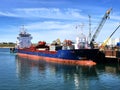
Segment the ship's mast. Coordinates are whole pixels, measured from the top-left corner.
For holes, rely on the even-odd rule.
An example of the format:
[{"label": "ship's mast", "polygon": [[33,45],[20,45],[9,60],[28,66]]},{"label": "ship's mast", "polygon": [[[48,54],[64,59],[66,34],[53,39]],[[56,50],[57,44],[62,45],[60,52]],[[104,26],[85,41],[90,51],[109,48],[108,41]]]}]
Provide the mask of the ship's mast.
[{"label": "ship's mast", "polygon": [[89,43],[91,40],[91,16],[89,15],[88,14],[89,18],[89,34],[88,39],[89,37]]},{"label": "ship's mast", "polygon": [[20,29],[20,33],[25,33],[26,31],[25,26],[23,24]]}]

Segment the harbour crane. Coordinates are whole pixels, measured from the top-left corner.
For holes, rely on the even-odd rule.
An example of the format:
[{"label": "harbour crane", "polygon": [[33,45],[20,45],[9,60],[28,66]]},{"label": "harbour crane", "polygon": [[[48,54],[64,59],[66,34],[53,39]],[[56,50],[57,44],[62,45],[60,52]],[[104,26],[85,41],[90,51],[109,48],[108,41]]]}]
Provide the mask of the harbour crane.
[{"label": "harbour crane", "polygon": [[106,41],[101,44],[100,49],[103,50],[105,46],[106,46],[108,42],[115,32],[119,29],[120,25],[120,23],[118,26],[113,32],[106,40]]},{"label": "harbour crane", "polygon": [[100,23],[98,26],[98,27],[95,32],[90,42],[91,49],[92,48],[94,48],[94,42],[98,35],[104,24],[109,17],[110,11],[111,13],[112,8],[111,8],[107,10]]}]

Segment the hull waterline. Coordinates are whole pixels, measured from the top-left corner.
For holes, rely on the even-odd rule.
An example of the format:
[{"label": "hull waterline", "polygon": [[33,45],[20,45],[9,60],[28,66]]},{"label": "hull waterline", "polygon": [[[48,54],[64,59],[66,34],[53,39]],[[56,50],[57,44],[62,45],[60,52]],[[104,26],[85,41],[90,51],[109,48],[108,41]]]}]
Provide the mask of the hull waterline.
[{"label": "hull waterline", "polygon": [[75,65],[88,66],[92,66],[97,64],[91,60],[83,60],[85,59],[81,60],[74,60],[70,59],[72,60],[68,59],[64,59],[56,58],[46,57],[42,56],[32,55],[27,54],[17,53],[17,54],[19,57],[26,58],[34,60],[45,60],[47,62],[59,63],[64,64]]}]

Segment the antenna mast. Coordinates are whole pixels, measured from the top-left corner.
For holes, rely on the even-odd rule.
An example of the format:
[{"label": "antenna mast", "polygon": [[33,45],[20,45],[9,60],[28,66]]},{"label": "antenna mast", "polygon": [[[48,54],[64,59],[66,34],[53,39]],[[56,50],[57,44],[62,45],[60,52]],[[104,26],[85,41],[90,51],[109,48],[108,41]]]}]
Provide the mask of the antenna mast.
[{"label": "antenna mast", "polygon": [[88,14],[89,18],[89,38],[88,36],[89,39],[89,43],[91,40],[91,16],[89,15]]}]

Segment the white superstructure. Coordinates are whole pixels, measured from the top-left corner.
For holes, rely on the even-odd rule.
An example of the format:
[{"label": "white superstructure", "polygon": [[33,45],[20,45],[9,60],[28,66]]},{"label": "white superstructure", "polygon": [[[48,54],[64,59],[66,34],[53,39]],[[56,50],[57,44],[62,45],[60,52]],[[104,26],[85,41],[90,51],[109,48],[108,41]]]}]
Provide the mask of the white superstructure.
[{"label": "white superstructure", "polygon": [[86,37],[82,32],[80,35],[76,37],[75,49],[79,49],[90,48],[88,45],[88,42]]},{"label": "white superstructure", "polygon": [[17,38],[18,39],[17,44],[17,48],[29,48],[30,47],[32,43],[31,42],[32,37],[31,34],[27,33],[24,29],[23,27],[23,32],[22,30]]}]

